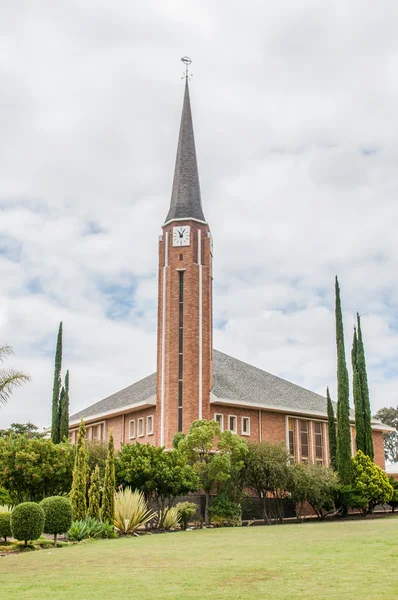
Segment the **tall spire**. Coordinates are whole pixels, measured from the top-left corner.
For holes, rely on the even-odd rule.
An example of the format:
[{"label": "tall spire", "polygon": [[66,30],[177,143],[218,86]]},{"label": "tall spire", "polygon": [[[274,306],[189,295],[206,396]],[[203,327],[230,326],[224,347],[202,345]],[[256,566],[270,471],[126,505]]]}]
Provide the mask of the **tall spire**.
[{"label": "tall spire", "polygon": [[196,220],[205,221],[202,206],[194,136],[188,82],[188,78],[186,78],[185,91],[179,136],[174,176],[170,207],[165,222],[176,219],[186,219],[190,218]]}]

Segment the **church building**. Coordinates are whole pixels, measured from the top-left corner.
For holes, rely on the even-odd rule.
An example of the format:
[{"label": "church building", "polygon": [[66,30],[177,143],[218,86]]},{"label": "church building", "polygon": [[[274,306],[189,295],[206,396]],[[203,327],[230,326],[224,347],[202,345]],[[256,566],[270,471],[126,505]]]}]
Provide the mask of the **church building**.
[{"label": "church building", "polygon": [[[112,429],[117,451],[122,444],[149,443],[170,448],[176,432],[188,432],[193,421],[200,419],[215,419],[222,428],[252,441],[285,442],[295,460],[329,464],[326,398],[232,357],[213,348],[212,271],[213,252],[211,231],[202,206],[188,84],[186,80],[171,200],[159,241],[157,353],[157,371],[108,397],[98,401],[70,417],[70,435],[75,443],[80,419],[84,420],[88,438],[106,441]],[[376,464],[385,469],[383,435],[392,429],[373,419],[372,426]],[[354,412],[351,416],[352,453],[355,449]]]}]

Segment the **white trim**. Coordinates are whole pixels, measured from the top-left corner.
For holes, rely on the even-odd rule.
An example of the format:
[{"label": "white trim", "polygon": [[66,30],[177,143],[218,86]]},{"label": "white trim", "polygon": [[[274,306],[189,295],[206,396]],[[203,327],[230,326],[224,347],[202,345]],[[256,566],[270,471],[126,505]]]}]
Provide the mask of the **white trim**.
[{"label": "white trim", "polygon": [[166,279],[168,264],[168,242],[169,232],[165,232],[165,263],[163,269],[163,282],[162,291],[163,295],[162,302],[162,328],[161,351],[162,355],[161,362],[161,390],[160,425],[160,445],[164,447],[164,440],[165,434],[164,430],[165,414],[165,358],[166,336]]},{"label": "white trim", "polygon": [[[148,415],[146,418],[146,434],[149,435],[153,435],[154,433],[154,416],[152,415]],[[149,420],[151,420],[152,425],[150,430],[149,428],[149,424],[148,426]]]},{"label": "white trim", "polygon": [[202,303],[203,299],[202,272],[201,240],[201,231],[199,228],[198,233],[198,254],[199,276],[199,346],[199,392],[199,408],[198,412],[200,421],[203,417],[203,400],[202,396],[203,392],[203,384],[202,380],[203,370],[203,333],[202,329],[203,323],[203,308]]},{"label": "white trim", "polygon": [[[237,416],[235,415],[228,415],[227,430],[232,432],[233,433],[237,434]],[[235,428],[234,430],[230,429],[230,418],[234,418],[235,420]]]},{"label": "white trim", "polygon": [[225,431],[224,430],[224,415],[221,413],[214,413],[214,421],[218,422],[216,418],[218,416],[222,417],[221,418],[221,423],[219,423],[221,432]]},{"label": "white trim", "polygon": [[[241,419],[241,435],[244,436],[250,436],[251,427],[250,422],[250,417],[246,416],[242,416]],[[248,422],[248,431],[246,432],[244,432],[244,430],[243,426],[244,420],[247,420]]]},{"label": "white trim", "polygon": [[190,218],[177,218],[171,219],[163,224],[163,228],[173,222],[187,221],[191,221],[201,223],[206,225],[209,224],[205,221],[189,217]]},{"label": "white trim", "polygon": [[[144,425],[144,418],[142,417],[137,419],[137,429],[136,436],[139,437],[143,437],[145,436]],[[143,432],[139,433],[140,427],[140,423],[142,426],[142,431]]]},{"label": "white trim", "polygon": [[[152,407],[156,405],[156,394],[147,399],[133,404],[121,407],[117,409],[113,409],[104,412],[91,415],[84,419],[85,425],[92,424],[98,419],[102,419],[109,416],[116,416],[124,414],[145,408]],[[80,419],[71,422],[70,427],[80,424]]]},{"label": "white trim", "polygon": [[[128,425],[128,436],[130,440],[135,439],[136,437],[136,423],[135,419],[131,419],[133,420],[129,420]],[[131,426],[132,422],[134,424],[133,427],[133,431],[134,435],[131,435]]]}]

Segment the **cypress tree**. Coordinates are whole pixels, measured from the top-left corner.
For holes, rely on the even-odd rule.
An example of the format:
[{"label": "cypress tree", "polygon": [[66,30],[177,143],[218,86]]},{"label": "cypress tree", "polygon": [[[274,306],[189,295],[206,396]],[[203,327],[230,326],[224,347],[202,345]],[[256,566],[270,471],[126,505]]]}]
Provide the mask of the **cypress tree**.
[{"label": "cypress tree", "polygon": [[114,443],[112,430],[111,430],[109,439],[107,456],[105,468],[104,485],[102,497],[101,517],[103,521],[108,521],[109,523],[113,523],[114,515],[114,505],[115,483],[115,473],[114,450]]},{"label": "cypress tree", "polygon": [[67,371],[65,378],[65,386],[62,387],[60,397],[60,441],[68,440],[69,434],[69,371]]},{"label": "cypress tree", "polygon": [[88,512],[88,516],[95,518],[99,520],[100,518],[100,473],[98,464],[97,464],[91,478],[91,483],[88,494],[89,503]]},{"label": "cypress tree", "polygon": [[52,415],[51,438],[54,444],[58,444],[60,441],[60,433],[59,429],[60,423],[60,416],[59,405],[61,385],[62,352],[62,322],[60,322],[57,340],[55,359],[55,361],[53,391],[52,406]]},{"label": "cypress tree", "polygon": [[362,333],[360,320],[360,316],[357,312],[358,339],[357,346],[357,368],[359,376],[359,383],[361,391],[363,414],[364,446],[363,452],[373,460],[374,458],[374,451],[371,424],[371,417],[370,398],[367,374],[365,355]]},{"label": "cypress tree", "polygon": [[358,340],[356,327],[354,327],[353,345],[351,354],[353,374],[353,392],[355,411],[356,446],[357,450],[365,451],[364,421],[363,406],[363,401],[358,368]]},{"label": "cypress tree", "polygon": [[335,309],[336,323],[337,368],[337,390],[338,394],[337,411],[337,450],[336,457],[337,469],[342,483],[347,484],[351,483],[352,475],[351,446],[350,413],[349,400],[349,382],[345,356],[344,337],[343,323],[339,283],[336,275],[335,285],[336,303]]},{"label": "cypress tree", "polygon": [[70,500],[72,504],[73,514],[74,520],[80,520],[86,518],[86,497],[87,475],[87,464],[85,444],[85,432],[86,432],[83,420],[81,420],[78,436],[78,440],[75,459],[75,463],[73,471],[72,489],[70,495]]},{"label": "cypress tree", "polygon": [[330,396],[329,387],[327,387],[327,405],[328,427],[329,449],[330,459],[330,463],[333,469],[336,469],[336,460],[337,447],[336,428],[335,417],[334,413],[333,406]]}]

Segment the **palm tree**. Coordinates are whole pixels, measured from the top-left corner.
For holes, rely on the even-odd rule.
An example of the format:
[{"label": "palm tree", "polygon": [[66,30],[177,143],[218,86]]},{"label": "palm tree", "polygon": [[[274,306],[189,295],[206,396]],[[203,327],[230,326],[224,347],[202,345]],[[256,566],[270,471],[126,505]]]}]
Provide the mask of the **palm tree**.
[{"label": "palm tree", "polygon": [[[6,404],[14,388],[17,387],[30,380],[30,377],[21,372],[16,371],[12,369],[8,369],[0,368],[0,406]],[[13,354],[13,350],[9,345],[0,346],[0,363],[4,362],[5,358]]]}]

